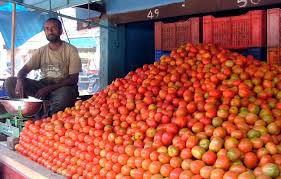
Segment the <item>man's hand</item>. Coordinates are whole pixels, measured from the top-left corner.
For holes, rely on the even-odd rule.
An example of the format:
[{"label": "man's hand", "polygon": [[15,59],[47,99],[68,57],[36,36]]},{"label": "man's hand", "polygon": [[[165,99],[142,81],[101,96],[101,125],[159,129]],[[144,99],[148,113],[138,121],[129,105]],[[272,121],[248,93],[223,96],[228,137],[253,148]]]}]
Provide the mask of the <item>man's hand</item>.
[{"label": "man's hand", "polygon": [[53,92],[53,88],[51,86],[48,86],[44,87],[39,90],[38,91],[35,96],[35,97],[39,99],[44,99],[52,90]]},{"label": "man's hand", "polygon": [[15,88],[15,92],[16,96],[20,98],[24,98],[24,84],[23,79],[17,79],[16,87]]},{"label": "man's hand", "polygon": [[79,73],[75,74],[72,74],[67,77],[64,79],[63,79],[57,83],[44,87],[39,90],[38,91],[35,96],[36,98],[41,99],[45,99],[49,93],[61,87],[66,86],[77,85],[78,81],[78,79]]}]

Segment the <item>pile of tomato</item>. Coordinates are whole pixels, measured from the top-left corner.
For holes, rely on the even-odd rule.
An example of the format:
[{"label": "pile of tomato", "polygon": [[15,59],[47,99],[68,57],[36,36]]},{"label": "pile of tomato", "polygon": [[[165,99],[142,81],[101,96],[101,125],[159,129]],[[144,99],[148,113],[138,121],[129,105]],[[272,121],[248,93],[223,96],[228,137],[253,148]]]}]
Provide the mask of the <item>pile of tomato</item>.
[{"label": "pile of tomato", "polygon": [[222,48],[211,45],[198,45],[186,44],[172,51],[170,56],[162,56],[159,62],[148,64],[131,72],[123,78],[117,79],[106,88],[95,94],[87,101],[77,101],[74,107],[68,108],[49,117],[35,122],[28,121],[20,137],[19,143],[16,147],[17,151],[53,171],[68,177],[77,178],[150,178],[159,179],[164,178],[177,179],[196,178],[252,179],[281,178],[281,67],[267,64],[256,60],[250,56],[246,57]]}]

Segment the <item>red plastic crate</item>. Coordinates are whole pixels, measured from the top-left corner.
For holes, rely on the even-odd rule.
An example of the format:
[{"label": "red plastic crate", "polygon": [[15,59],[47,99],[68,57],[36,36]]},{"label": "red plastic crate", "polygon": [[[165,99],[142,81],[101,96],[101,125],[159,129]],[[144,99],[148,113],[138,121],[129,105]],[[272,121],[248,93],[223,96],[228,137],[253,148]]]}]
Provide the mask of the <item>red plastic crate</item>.
[{"label": "red plastic crate", "polygon": [[167,23],[165,24],[161,22],[156,22],[155,25],[155,50],[170,50],[176,47],[176,40],[175,36],[176,32],[176,25],[173,23]]},{"label": "red plastic crate", "polygon": [[184,44],[188,42],[190,42],[194,44],[198,44],[199,42],[199,18],[192,18],[186,21],[180,22],[176,22],[176,46],[179,47],[179,46]]},{"label": "red plastic crate", "polygon": [[156,22],[155,23],[155,50],[163,50],[168,51],[178,47],[183,44],[188,42],[195,43],[199,43],[199,18],[190,18],[189,20],[181,22],[170,23]]},{"label": "red plastic crate", "polygon": [[275,9],[271,9],[267,10],[267,46],[269,47],[273,47],[277,48],[281,47],[281,9],[277,8],[273,8]]},{"label": "red plastic crate", "polygon": [[267,51],[267,62],[270,64],[274,64],[281,65],[281,48],[268,48]]},{"label": "red plastic crate", "polygon": [[212,43],[226,48],[237,49],[257,47],[262,47],[266,46],[266,12],[263,10],[256,10],[248,12],[244,15],[227,17],[217,18],[211,16],[207,16],[203,17],[203,43]]},{"label": "red plastic crate", "polygon": [[215,18],[212,16],[206,16],[204,17],[203,18],[203,39],[204,43],[210,43],[220,45],[224,47],[229,47],[229,43],[231,42],[231,20],[229,17],[221,18]]}]

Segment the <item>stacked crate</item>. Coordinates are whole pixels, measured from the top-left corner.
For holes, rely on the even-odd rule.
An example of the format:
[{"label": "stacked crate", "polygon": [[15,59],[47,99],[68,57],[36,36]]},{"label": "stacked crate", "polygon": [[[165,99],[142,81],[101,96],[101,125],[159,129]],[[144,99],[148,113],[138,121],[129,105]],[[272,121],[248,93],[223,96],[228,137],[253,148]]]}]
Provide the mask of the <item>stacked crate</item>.
[{"label": "stacked crate", "polygon": [[[268,63],[281,65],[281,8],[273,8],[275,9],[263,10],[254,10],[239,16],[222,17],[204,16],[203,19],[203,43],[210,43],[224,47],[240,53],[246,56],[251,55],[256,59],[261,60],[267,60]],[[199,43],[199,18],[190,18],[188,21],[170,23],[156,22],[155,25],[155,60],[159,60],[162,55],[167,55],[172,49],[176,48],[185,43],[190,42],[195,44]]]},{"label": "stacked crate", "polygon": [[251,11],[243,15],[237,16],[226,17],[216,18],[212,16],[207,16],[203,17],[203,39],[204,43],[212,43],[221,46],[225,48],[233,49],[237,49],[257,47],[262,47],[266,46],[266,30],[265,25],[266,19],[266,15],[265,11],[261,10],[254,10],[256,11]]},{"label": "stacked crate", "polygon": [[198,44],[199,42],[199,19],[200,18],[196,17],[195,18],[191,18],[185,21],[183,21],[171,23],[155,22],[154,26],[155,42],[155,61],[159,60],[162,55],[168,55],[171,50],[176,48],[188,42],[195,43],[193,44]]},{"label": "stacked crate", "polygon": [[273,8],[275,9],[271,9],[267,10],[267,62],[270,64],[276,64],[281,65],[281,9],[277,8]]},{"label": "stacked crate", "polygon": [[232,49],[241,53],[246,56],[251,54],[257,59],[262,60],[266,60],[266,11],[262,10],[255,10],[239,16],[221,17],[217,18],[212,16],[203,16],[203,43],[210,43],[221,46],[225,48]]}]

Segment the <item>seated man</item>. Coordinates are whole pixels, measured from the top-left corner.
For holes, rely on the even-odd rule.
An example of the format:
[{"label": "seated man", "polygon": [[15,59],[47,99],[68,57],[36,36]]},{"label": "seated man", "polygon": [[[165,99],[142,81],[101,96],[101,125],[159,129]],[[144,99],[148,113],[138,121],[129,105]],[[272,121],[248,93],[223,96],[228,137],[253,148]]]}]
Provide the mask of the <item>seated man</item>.
[{"label": "seated man", "polygon": [[[40,99],[48,100],[48,110],[38,117],[43,117],[50,116],[55,113],[68,107],[73,106],[78,95],[78,86],[77,86],[79,74],[81,67],[81,61],[79,57],[77,48],[61,40],[59,36],[63,33],[61,22],[55,18],[49,18],[44,25],[44,30],[46,37],[49,42],[48,44],[36,50],[36,51],[31,58],[18,73],[17,77],[11,77],[6,80],[4,85],[8,95],[12,98],[24,98],[28,96],[32,96]],[[32,70],[37,70],[40,69],[42,74],[42,79],[38,81],[26,78],[28,73]]]}]

